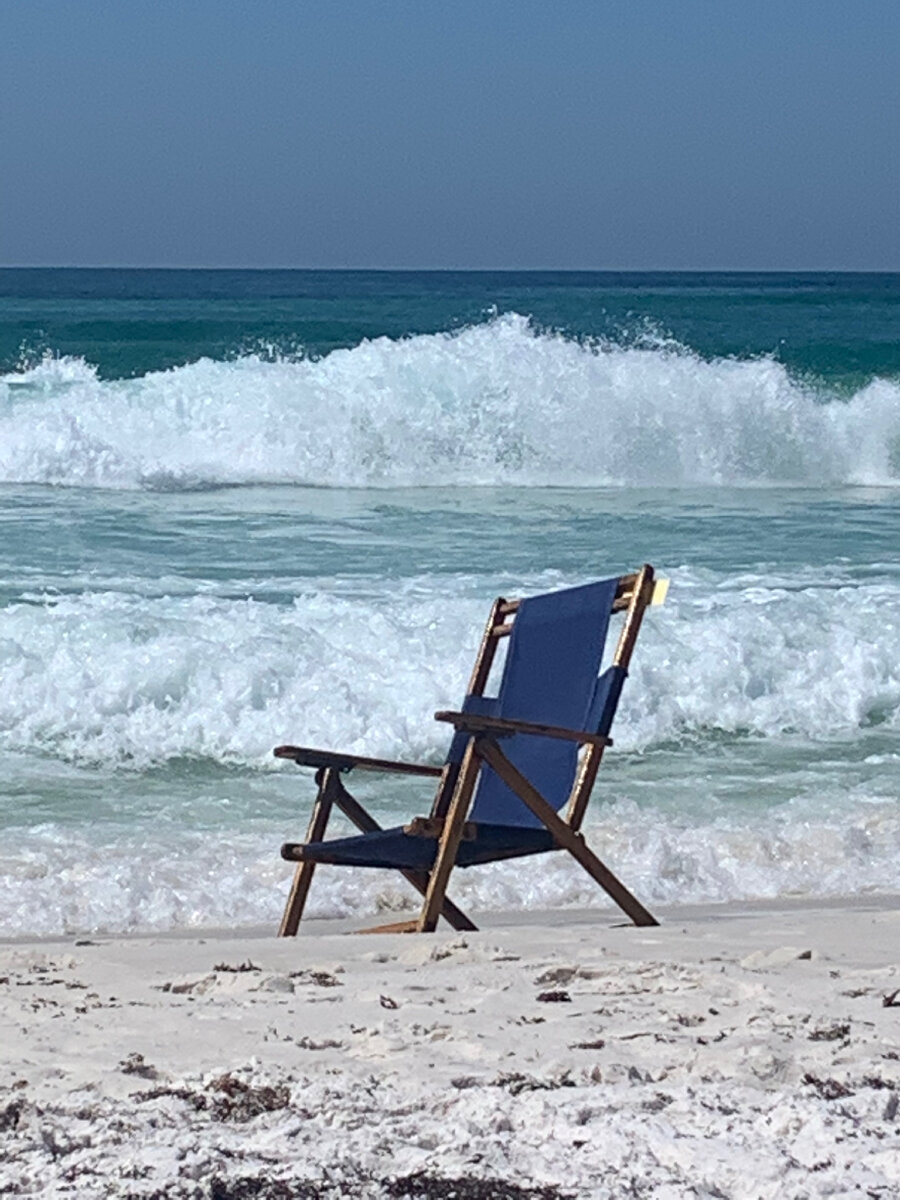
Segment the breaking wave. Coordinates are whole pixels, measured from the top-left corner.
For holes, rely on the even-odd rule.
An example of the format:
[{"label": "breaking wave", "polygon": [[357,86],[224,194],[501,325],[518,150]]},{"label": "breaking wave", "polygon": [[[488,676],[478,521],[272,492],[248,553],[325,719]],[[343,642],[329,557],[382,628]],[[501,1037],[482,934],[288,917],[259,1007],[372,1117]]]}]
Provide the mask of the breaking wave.
[{"label": "breaking wave", "polygon": [[0,481],[124,489],[171,489],[264,483],[353,487],[457,485],[569,486],[794,485],[812,487],[840,484],[893,485],[900,483],[900,383],[877,378],[847,399],[798,381],[773,358],[704,360],[686,348],[665,344],[638,347],[584,342],[535,329],[524,316],[508,314],[458,331],[393,340],[381,337],[321,358],[270,361],[253,355],[226,362],[208,360],[131,380],[103,381],[83,359],[50,358],[23,372],[0,377]]}]

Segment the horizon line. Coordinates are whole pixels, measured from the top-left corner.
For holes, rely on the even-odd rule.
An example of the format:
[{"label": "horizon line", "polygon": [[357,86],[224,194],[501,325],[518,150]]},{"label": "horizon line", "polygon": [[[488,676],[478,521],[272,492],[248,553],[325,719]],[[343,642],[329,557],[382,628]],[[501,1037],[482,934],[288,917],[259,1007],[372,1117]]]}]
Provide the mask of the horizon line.
[{"label": "horizon line", "polygon": [[595,267],[461,267],[307,266],[209,265],[187,264],[71,264],[0,263],[0,270],[103,271],[158,271],[301,272],[415,274],[600,274],[741,275],[900,275],[900,268],[807,267]]}]

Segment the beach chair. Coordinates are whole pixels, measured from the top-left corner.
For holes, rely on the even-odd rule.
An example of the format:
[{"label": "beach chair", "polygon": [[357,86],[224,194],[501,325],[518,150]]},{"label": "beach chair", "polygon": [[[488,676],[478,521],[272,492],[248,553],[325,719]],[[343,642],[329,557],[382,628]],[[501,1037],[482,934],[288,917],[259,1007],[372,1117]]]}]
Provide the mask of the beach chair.
[{"label": "beach chair", "polygon": [[[370,931],[433,931],[441,915],[458,931],[477,928],[446,894],[452,868],[566,849],[637,925],[655,925],[656,920],[589,848],[580,830],[609,734],[645,610],[665,597],[666,581],[654,581],[653,569],[647,564],[637,573],[520,600],[497,599],[492,607],[461,711],[437,711],[435,717],[456,730],[443,766],[419,765],[283,744],[273,754],[315,770],[318,789],[305,842],[284,844],[281,857],[298,863],[278,935],[296,935],[317,863],[397,869],[419,892],[424,900],[418,918]],[[438,783],[430,814],[397,828],[383,830],[346,788],[342,777],[357,769],[435,778]],[[362,833],[324,841],[329,817],[335,805]],[[624,620],[610,666],[600,672],[611,617],[623,612]],[[495,695],[486,695],[498,648],[506,642],[506,654]]]}]

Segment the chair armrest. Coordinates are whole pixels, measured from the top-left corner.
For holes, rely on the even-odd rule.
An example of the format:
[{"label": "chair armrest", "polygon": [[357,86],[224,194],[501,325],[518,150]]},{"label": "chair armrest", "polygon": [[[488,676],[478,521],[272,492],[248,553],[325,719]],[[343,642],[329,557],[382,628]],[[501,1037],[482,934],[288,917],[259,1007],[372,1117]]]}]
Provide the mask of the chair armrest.
[{"label": "chair armrest", "polygon": [[443,771],[442,767],[419,764],[413,764],[365,757],[356,755],[289,745],[277,746],[273,751],[275,757],[291,759],[300,766],[319,768],[332,768],[344,772],[356,768],[375,771],[392,772],[431,777],[440,777]]},{"label": "chair armrest", "polygon": [[569,729],[552,725],[452,711],[439,711],[434,714],[436,720],[448,722],[463,732],[490,734],[496,736],[509,736],[517,733],[548,737],[601,747],[612,746],[612,739],[603,735]]}]

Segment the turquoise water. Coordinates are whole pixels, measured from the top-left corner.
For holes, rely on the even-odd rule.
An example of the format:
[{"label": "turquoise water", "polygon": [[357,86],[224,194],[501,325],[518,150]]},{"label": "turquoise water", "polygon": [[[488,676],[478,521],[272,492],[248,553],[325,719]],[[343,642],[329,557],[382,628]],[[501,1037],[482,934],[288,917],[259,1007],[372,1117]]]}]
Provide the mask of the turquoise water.
[{"label": "turquoise water", "polygon": [[490,312],[526,314],[538,328],[563,331],[576,338],[609,338],[622,345],[669,338],[705,357],[769,355],[795,373],[849,381],[900,374],[900,274],[789,274],[472,272],[80,270],[0,269],[0,367],[32,361],[44,351],[87,358],[104,378],[135,376],[189,363],[203,356],[222,360],[247,351],[318,356],[373,338],[435,333],[482,322]]},{"label": "turquoise water", "polygon": [[[284,740],[439,763],[446,741],[431,712],[458,704],[490,599],[582,581],[650,561],[673,581],[668,604],[648,617],[587,828],[597,848],[647,902],[896,889],[900,833],[900,277],[415,274],[316,272],[0,271],[0,933],[193,927],[277,921],[287,875],[276,848],[303,833],[312,785],[308,775],[272,761],[270,747]],[[461,874],[455,893],[477,908],[596,902],[577,872],[553,855],[524,876],[510,863]],[[327,916],[405,905],[404,885],[386,874],[336,872],[317,878],[311,911]],[[369,777],[359,790],[383,820],[428,811],[428,788]]]}]

